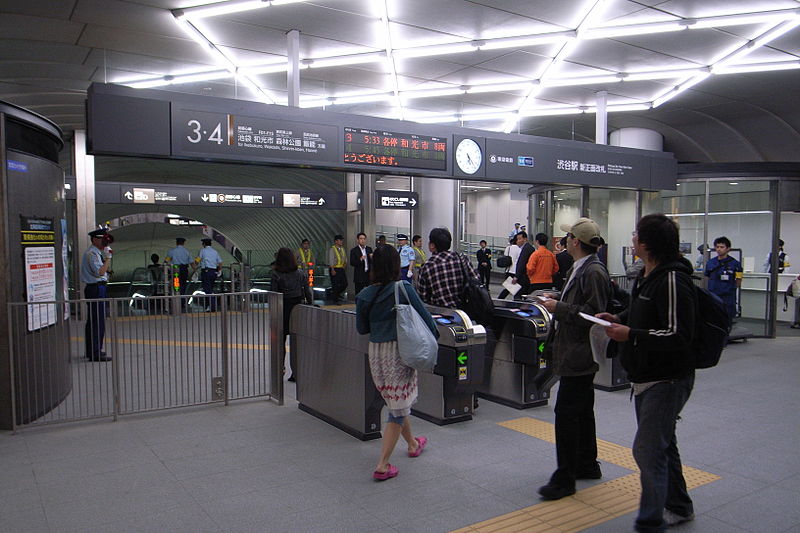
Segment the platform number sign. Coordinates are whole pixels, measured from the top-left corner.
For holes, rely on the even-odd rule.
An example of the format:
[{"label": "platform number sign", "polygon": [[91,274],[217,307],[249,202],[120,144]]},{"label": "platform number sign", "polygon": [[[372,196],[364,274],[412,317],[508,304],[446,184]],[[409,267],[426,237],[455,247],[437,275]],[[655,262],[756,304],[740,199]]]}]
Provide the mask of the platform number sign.
[{"label": "platform number sign", "polygon": [[208,129],[204,129],[204,127],[199,120],[193,119],[188,121],[187,125],[192,132],[186,137],[189,142],[195,144],[199,143],[203,140],[203,136],[206,135],[206,141],[215,143],[220,146],[225,141],[222,137],[222,123],[218,122],[211,130],[211,134],[208,134]]}]

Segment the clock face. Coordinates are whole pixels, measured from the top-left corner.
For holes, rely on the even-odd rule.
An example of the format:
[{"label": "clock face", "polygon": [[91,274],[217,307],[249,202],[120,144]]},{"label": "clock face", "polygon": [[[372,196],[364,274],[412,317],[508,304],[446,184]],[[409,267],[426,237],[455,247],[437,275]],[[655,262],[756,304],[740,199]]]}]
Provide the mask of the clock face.
[{"label": "clock face", "polygon": [[482,161],[482,154],[480,146],[473,139],[462,139],[456,148],[455,159],[459,169],[466,174],[474,174],[480,168]]}]

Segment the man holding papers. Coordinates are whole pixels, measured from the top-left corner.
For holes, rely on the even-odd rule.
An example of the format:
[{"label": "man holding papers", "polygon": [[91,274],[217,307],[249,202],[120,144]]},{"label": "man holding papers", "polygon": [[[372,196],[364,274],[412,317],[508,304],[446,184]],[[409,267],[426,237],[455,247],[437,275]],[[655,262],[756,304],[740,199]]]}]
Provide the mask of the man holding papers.
[{"label": "man holding papers", "polygon": [[599,368],[593,358],[589,334],[592,323],[578,315],[582,313],[592,316],[606,310],[611,288],[608,272],[597,256],[597,249],[604,244],[598,225],[590,219],[582,218],[572,225],[562,225],[561,229],[567,232],[567,250],[574,260],[572,267],[565,273],[566,279],[560,300],[545,299],[542,304],[555,316],[554,331],[548,339],[548,350],[552,350],[553,371],[561,377],[555,407],[555,425],[557,468],[546,485],[540,487],[539,493],[544,500],[556,500],[575,493],[576,479],[600,479],[602,475],[597,458],[594,410],[593,378]]}]

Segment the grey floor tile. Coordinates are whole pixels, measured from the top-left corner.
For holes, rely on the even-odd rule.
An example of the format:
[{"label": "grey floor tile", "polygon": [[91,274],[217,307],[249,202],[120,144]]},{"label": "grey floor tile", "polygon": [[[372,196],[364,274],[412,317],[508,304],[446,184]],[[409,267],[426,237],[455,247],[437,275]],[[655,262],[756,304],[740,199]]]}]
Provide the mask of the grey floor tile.
[{"label": "grey floor tile", "polygon": [[202,503],[226,497],[269,489],[295,480],[300,482],[300,476],[297,476],[295,465],[276,461],[268,464],[236,469],[204,476],[190,478],[182,481],[182,485],[195,500]]},{"label": "grey floor tile", "polygon": [[171,509],[151,514],[146,514],[132,517],[126,520],[111,522],[95,526],[82,527],[66,533],[206,533],[221,533],[222,529],[203,512],[202,508],[196,505],[188,505]]},{"label": "grey floor tile", "polygon": [[386,527],[385,523],[378,517],[354,504],[320,506],[300,512],[283,515],[274,515],[269,520],[252,523],[240,524],[225,529],[226,533],[246,533],[256,531],[266,533],[368,533]]},{"label": "grey floor tile", "polygon": [[0,508],[0,532],[5,533],[38,533],[51,531],[50,530],[45,513],[41,506],[27,507],[13,507],[7,504],[5,500]]},{"label": "grey floor tile", "polygon": [[800,523],[800,508],[797,504],[797,494],[774,487],[766,487],[755,493],[743,497],[714,509],[706,514],[723,522],[752,531],[782,531]]},{"label": "grey floor tile", "polygon": [[79,477],[99,473],[111,472],[133,466],[159,462],[157,458],[147,446],[134,448],[109,450],[88,455],[72,456],[53,460],[41,461],[36,461],[33,466],[37,481],[41,483],[45,483],[58,480],[68,476],[75,476]]}]

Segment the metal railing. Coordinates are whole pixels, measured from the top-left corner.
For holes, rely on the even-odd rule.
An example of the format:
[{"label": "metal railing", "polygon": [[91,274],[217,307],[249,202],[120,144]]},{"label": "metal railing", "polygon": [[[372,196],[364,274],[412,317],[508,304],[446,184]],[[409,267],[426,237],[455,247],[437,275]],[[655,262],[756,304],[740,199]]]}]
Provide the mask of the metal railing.
[{"label": "metal railing", "polygon": [[121,415],[220,402],[227,405],[230,400],[263,397],[283,405],[283,363],[285,355],[282,294],[273,292],[246,292],[207,296],[201,293],[191,295],[8,304],[9,354],[12,382],[13,427],[64,422]]}]

